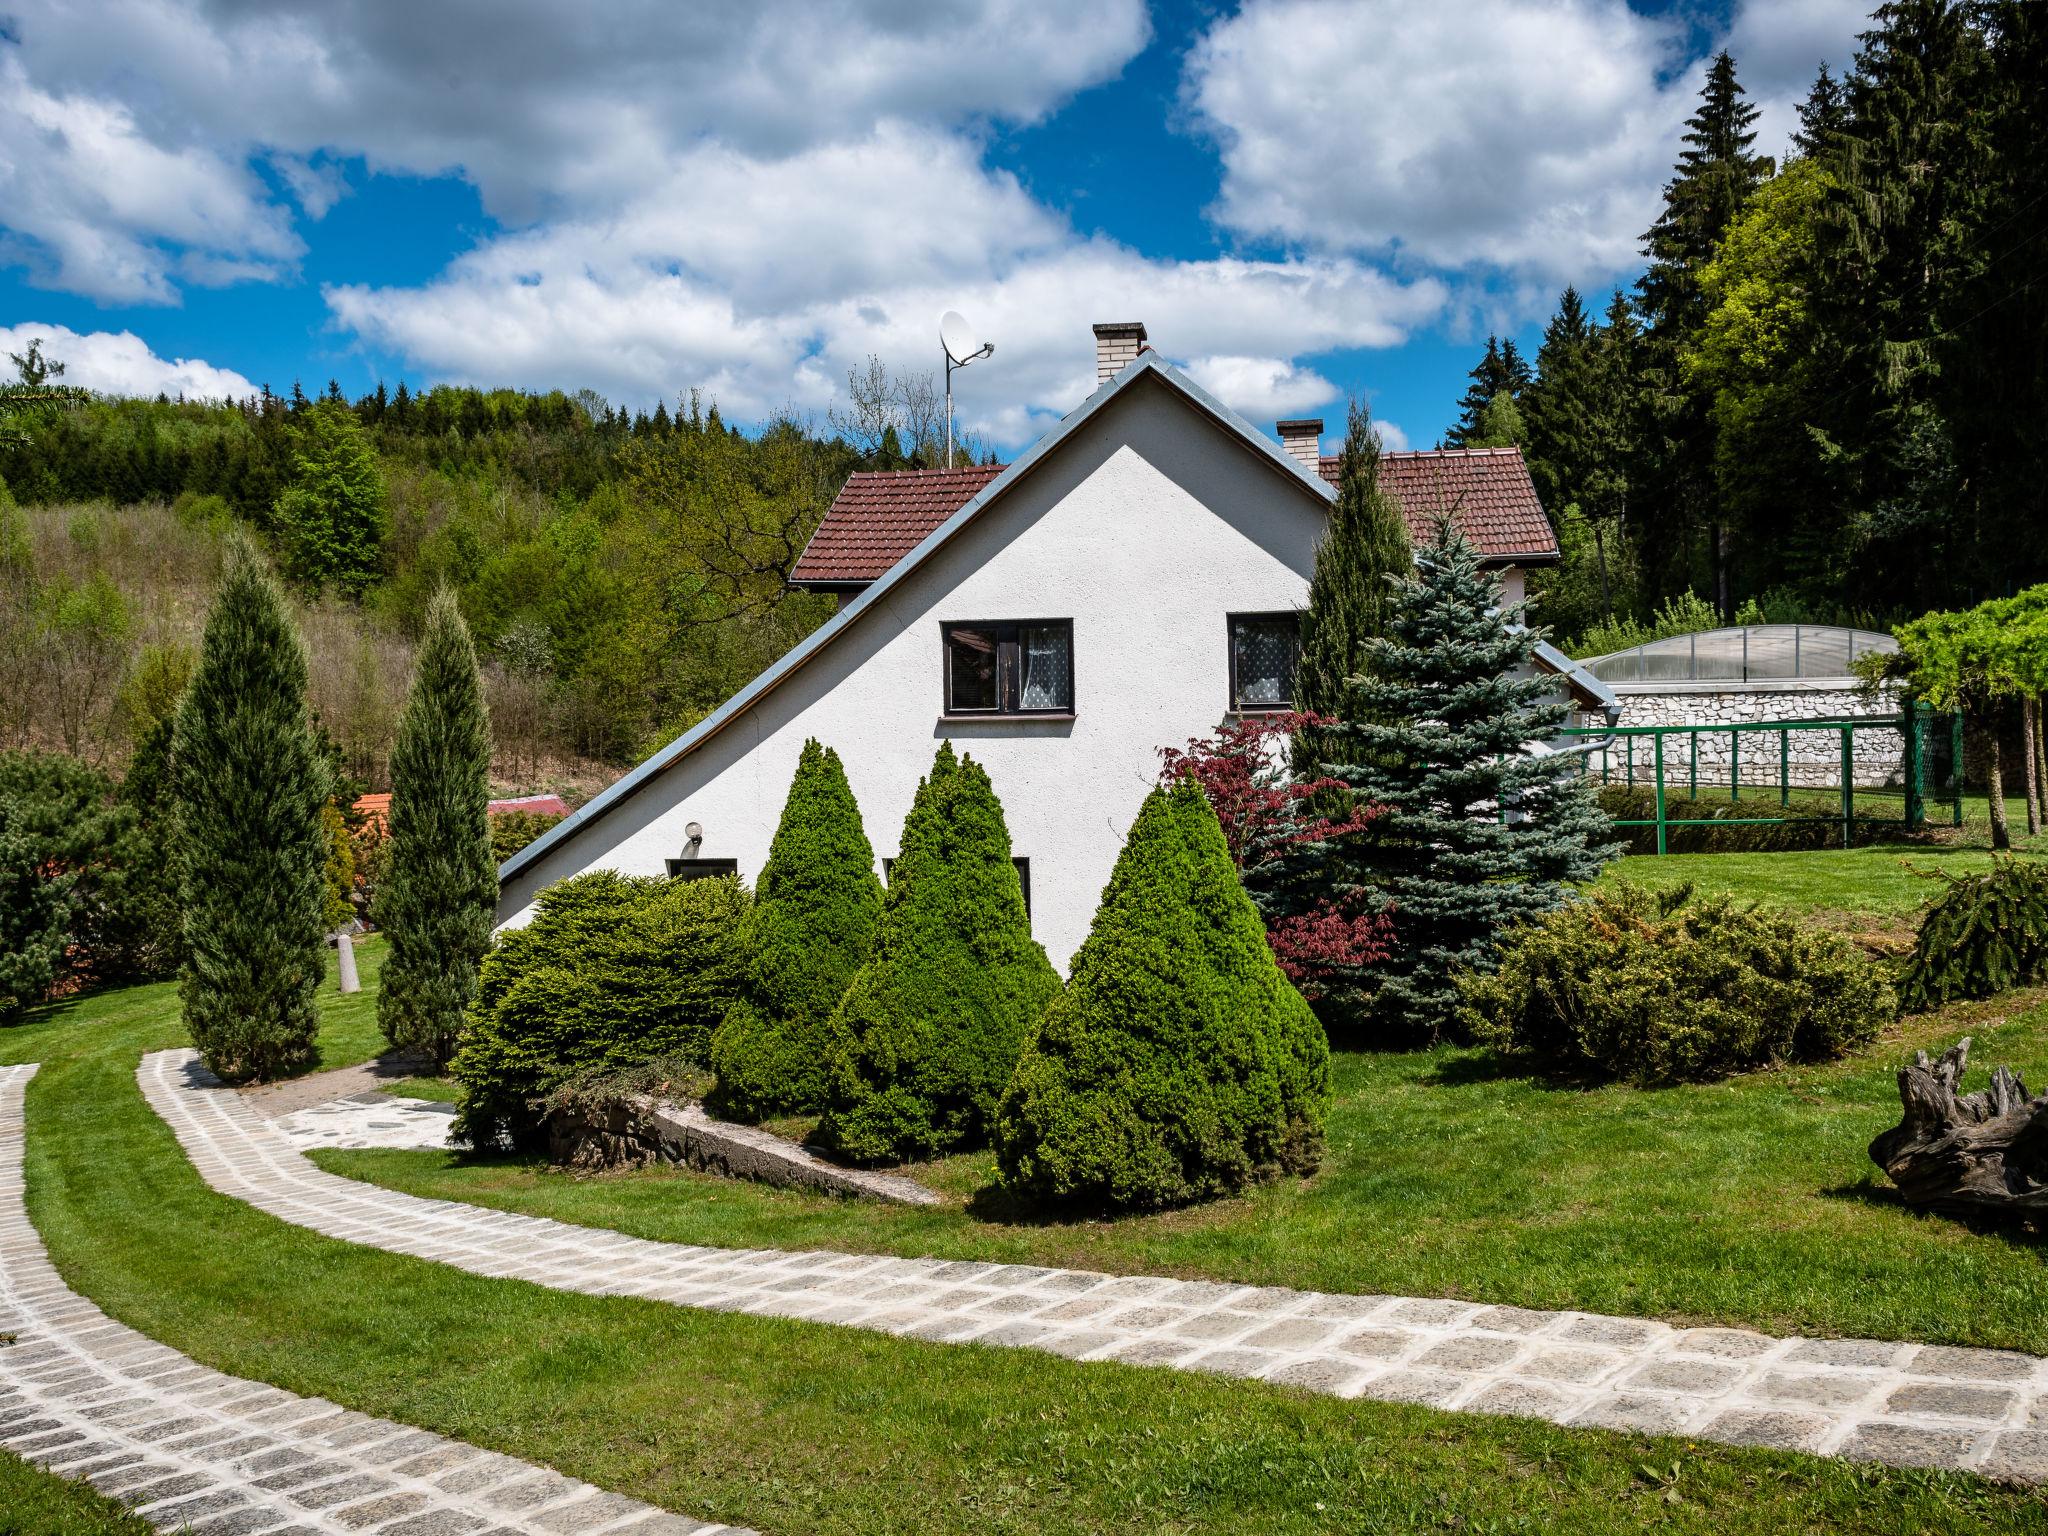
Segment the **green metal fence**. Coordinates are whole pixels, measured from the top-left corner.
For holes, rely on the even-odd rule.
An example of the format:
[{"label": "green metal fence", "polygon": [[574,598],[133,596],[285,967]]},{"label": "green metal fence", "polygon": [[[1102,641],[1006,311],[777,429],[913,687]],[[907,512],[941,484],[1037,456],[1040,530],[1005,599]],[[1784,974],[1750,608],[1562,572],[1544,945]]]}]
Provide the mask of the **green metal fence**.
[{"label": "green metal fence", "polygon": [[[1931,810],[1962,825],[1962,720],[1960,714],[1936,714],[1922,703],[1896,716],[1849,717],[1722,724],[1572,728],[1561,733],[1582,751],[1583,772],[1599,775],[1602,783],[1649,788],[1654,792],[1655,816],[1615,821],[1618,827],[1656,827],[1657,853],[1665,854],[1673,827],[1767,825],[1837,819],[1844,848],[1851,845],[1858,827],[1895,826],[1911,831],[1928,825]],[[1682,789],[1690,802],[1726,794],[1731,805],[1755,804],[1754,815],[1672,816],[1666,802]],[[1812,809],[1818,800],[1834,807],[1833,818],[1817,818]],[[1773,799],[1780,813],[1789,813],[1796,796],[1805,814],[1768,814]]]}]

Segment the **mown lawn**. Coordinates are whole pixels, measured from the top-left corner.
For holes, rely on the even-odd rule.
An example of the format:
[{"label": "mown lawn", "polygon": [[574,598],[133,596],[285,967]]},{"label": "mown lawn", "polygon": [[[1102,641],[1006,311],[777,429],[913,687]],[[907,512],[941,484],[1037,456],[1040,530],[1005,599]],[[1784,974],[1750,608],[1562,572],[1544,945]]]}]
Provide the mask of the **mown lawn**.
[{"label": "mown lawn", "polygon": [[45,1472],[12,1455],[0,1451],[0,1536],[152,1536],[153,1528],[120,1505],[95,1493],[91,1488]]},{"label": "mown lawn", "polygon": [[[0,1035],[0,1061],[42,1061],[28,1100],[30,1209],[67,1280],[128,1323],[215,1366],[533,1459],[696,1516],[749,1524],[777,1536],[929,1530],[989,1532],[1636,1531],[1763,1533],[1838,1531],[2012,1532],[2048,1530],[2036,1496],[1970,1479],[1324,1398],[1261,1385],[1114,1366],[1084,1366],[1026,1352],[940,1346],[789,1321],[697,1312],[628,1299],[569,1296],[322,1238],[207,1190],[135,1088],[140,1052],[180,1042],[174,989],[159,986],[102,994],[46,1009]],[[1273,1245],[1239,1215],[1237,1249],[1252,1256]],[[700,1208],[750,1192],[705,1188],[690,1194]]]}]

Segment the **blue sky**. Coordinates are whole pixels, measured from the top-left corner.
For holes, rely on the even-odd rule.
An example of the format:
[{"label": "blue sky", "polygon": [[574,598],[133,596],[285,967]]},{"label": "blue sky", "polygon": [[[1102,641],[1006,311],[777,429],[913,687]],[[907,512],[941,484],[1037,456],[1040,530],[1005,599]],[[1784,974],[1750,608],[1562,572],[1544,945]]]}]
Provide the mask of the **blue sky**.
[{"label": "blue sky", "polygon": [[1489,328],[1533,344],[1559,287],[1575,281],[1595,304],[1634,275],[1636,249],[1710,50],[1726,44],[1763,109],[1763,149],[1778,151],[1815,66],[1848,62],[1862,0],[1738,0],[1708,5],[1590,0],[1260,0],[1145,5],[1142,0],[780,0],[720,9],[615,1],[601,10],[467,0],[367,17],[311,0],[109,0],[92,11],[47,0],[1,1],[0,108],[0,341],[45,332],[93,388],[205,392],[336,379],[353,396],[381,378],[594,389],[639,405],[701,385],[744,421],[785,406],[824,417],[848,369],[873,352],[898,369],[931,366],[937,310],[961,307],[999,347],[959,379],[963,420],[1005,452],[1027,442],[1087,387],[1092,319],[1144,319],[1156,345],[1253,418],[1341,413],[1347,393],[1365,394],[1398,441],[1434,442]]}]

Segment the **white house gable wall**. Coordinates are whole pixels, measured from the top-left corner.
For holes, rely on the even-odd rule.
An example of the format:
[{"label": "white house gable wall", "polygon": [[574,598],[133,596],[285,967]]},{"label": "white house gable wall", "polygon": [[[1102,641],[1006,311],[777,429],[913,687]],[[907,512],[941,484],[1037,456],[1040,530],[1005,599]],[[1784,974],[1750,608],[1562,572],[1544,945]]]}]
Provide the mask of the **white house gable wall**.
[{"label": "white house gable wall", "polygon": [[[703,829],[693,857],[733,860],[749,883],[759,876],[804,739],[814,737],[839,751],[878,857],[892,856],[916,787],[943,737],[984,764],[1005,807],[1016,855],[1029,859],[1034,933],[1063,968],[1082,940],[1137,806],[1159,773],[1158,749],[1210,731],[1229,709],[1228,614],[1289,611],[1302,605],[1326,506],[1166,384],[1154,380],[1108,401],[920,565],[873,599],[837,636],[725,726],[587,826],[573,831],[506,882],[500,920],[523,923],[540,888],[591,868],[657,875],[684,852],[688,823]],[[1073,621],[1073,719],[943,720],[943,623],[1062,619]]]}]

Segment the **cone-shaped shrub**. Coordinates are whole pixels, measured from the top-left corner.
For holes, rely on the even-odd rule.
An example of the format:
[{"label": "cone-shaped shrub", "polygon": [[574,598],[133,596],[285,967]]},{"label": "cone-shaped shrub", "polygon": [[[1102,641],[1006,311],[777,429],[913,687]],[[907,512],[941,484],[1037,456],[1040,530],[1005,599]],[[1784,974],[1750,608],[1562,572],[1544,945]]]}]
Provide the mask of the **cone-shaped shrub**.
[{"label": "cone-shaped shrub", "polygon": [[892,871],[875,945],[831,1021],[827,1114],[819,1129],[820,1142],[862,1162],[917,1158],[986,1143],[1002,1093],[1046,1003],[1059,989],[1057,974],[1031,932],[1003,813],[985,770],[970,757],[957,763],[947,742],[915,798]]},{"label": "cone-shaped shrub", "polygon": [[702,1062],[710,1035],[736,996],[742,968],[739,938],[749,896],[735,877],[685,882],[596,871],[547,888],[530,925],[507,932],[482,960],[476,1000],[451,1069],[464,1091],[455,1131],[473,1146],[489,1146],[506,1136],[517,1146],[536,1145],[542,1138],[544,1113],[535,1102],[572,1078],[619,1070],[660,1057]]},{"label": "cone-shaped shrub", "polygon": [[718,1078],[711,1102],[724,1115],[747,1121],[823,1107],[828,1021],[872,943],[882,904],[882,891],[858,809],[837,754],[813,740],[806,742],[763,873],[744,936],[748,969],[739,999],[711,1041],[711,1065]]},{"label": "cone-shaped shrub", "polygon": [[1319,1159],[1328,1093],[1327,1045],[1318,1023],[1273,959],[1258,915],[1237,880],[1220,827],[1198,785],[1186,780],[1154,791],[1141,809],[1065,989],[1048,1007],[1039,1032],[1020,1062],[997,1118],[996,1147],[1003,1187],[1033,1200],[1126,1209],[1168,1206],[1228,1193],[1282,1170],[1305,1172]]},{"label": "cone-shaped shrub", "polygon": [[390,943],[378,1000],[378,1025],[391,1045],[424,1055],[439,1069],[453,1053],[464,1013],[475,995],[477,965],[487,947],[498,887],[488,825],[489,734],[487,713],[474,648],[453,596],[444,588],[433,601],[391,764],[392,795],[387,863],[376,893],[376,922]]},{"label": "cone-shaped shrub", "polygon": [[323,973],[323,919],[327,842],[320,813],[331,789],[310,728],[306,702],[307,660],[279,591],[252,546],[237,539],[206,625],[197,669],[178,713],[174,749],[186,951],[181,991],[185,1025],[209,1067],[228,1081],[281,1076],[312,1063],[316,1030],[315,991]]}]

